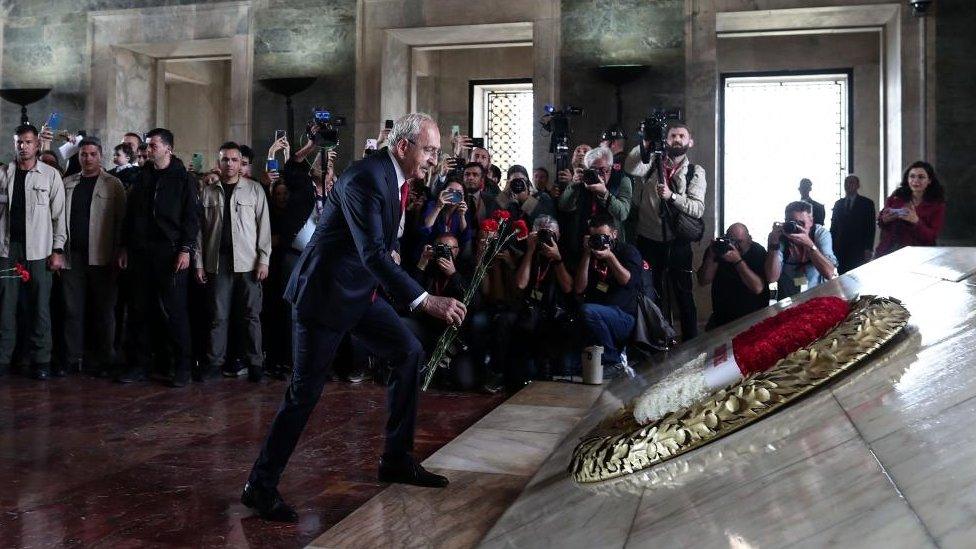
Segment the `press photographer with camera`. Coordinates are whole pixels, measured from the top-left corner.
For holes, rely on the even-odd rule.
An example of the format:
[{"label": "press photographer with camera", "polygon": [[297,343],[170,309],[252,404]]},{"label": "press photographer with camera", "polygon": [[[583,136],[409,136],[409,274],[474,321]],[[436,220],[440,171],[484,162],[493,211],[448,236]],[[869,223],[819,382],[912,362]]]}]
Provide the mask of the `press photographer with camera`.
[{"label": "press photographer with camera", "polygon": [[485,168],[480,164],[472,162],[464,166],[463,177],[463,185],[467,207],[471,221],[479,224],[491,214],[497,207],[497,195],[485,190]]},{"label": "press photographer with camera", "polygon": [[530,182],[528,172],[523,166],[517,164],[510,167],[507,174],[507,183],[504,191],[496,197],[497,207],[506,210],[512,215],[513,220],[522,218],[530,227],[538,217],[542,215],[555,216],[555,205],[547,193],[536,193]]},{"label": "press photographer with camera", "polygon": [[766,279],[771,282],[778,281],[777,300],[794,295],[805,289],[812,288],[827,280],[837,277],[837,260],[833,252],[830,232],[822,226],[814,223],[812,207],[807,201],[795,201],[785,206],[785,223],[774,223],[768,238],[768,250],[765,262]]},{"label": "press photographer with camera", "polygon": [[641,283],[642,258],[636,247],[618,240],[618,229],[613,218],[605,214],[600,214],[590,219],[588,233],[583,242],[582,256],[578,266],[575,282],[575,291],[582,296],[583,304],[581,310],[585,328],[587,345],[602,347],[602,363],[604,367],[604,378],[610,379],[624,375],[627,366],[623,357],[624,348],[635,325],[637,310],[637,297]]},{"label": "press photographer with camera", "polygon": [[659,306],[667,318],[671,318],[671,299],[677,301],[683,342],[698,334],[696,307],[693,294],[692,271],[693,254],[691,244],[701,239],[703,229],[704,199],[707,185],[704,168],[691,164],[686,153],[695,145],[688,125],[676,121],[677,112],[656,111],[641,124],[642,142],[631,150],[625,162],[624,170],[636,178],[633,195],[636,221],[633,226],[636,237],[635,242],[643,257],[650,263]]},{"label": "press photographer with camera", "polygon": [[534,334],[532,338],[521,345],[513,347],[511,365],[505,376],[517,385],[531,379],[548,379],[551,373],[566,373],[565,357],[573,339],[574,322],[571,314],[573,279],[564,262],[559,250],[560,228],[555,219],[544,215],[537,218],[527,240],[527,249],[520,262],[515,277],[516,285],[523,293],[523,302],[516,321],[516,333]]},{"label": "press photographer with camera", "polygon": [[763,278],[765,274],[764,268],[766,255],[766,249],[754,242],[746,226],[740,223],[734,223],[729,227],[724,236],[715,239],[707,248],[701,265],[697,273],[698,283],[703,286],[711,285],[711,295],[713,312],[705,329],[710,329],[730,322],[767,306],[769,300],[767,284]]},{"label": "press photographer with camera", "polygon": [[[631,179],[621,171],[613,172],[613,153],[609,148],[600,146],[586,153],[584,159],[584,167],[577,179],[567,187],[559,202],[559,211],[576,214],[568,217],[567,235],[572,235],[572,240],[567,243],[567,252],[574,261],[580,255],[579,236],[586,227],[589,220],[596,215],[607,214],[614,220],[615,226],[622,227],[630,213],[633,190]],[[625,241],[624,235],[620,233],[620,240]]]},{"label": "press photographer with camera", "polygon": [[429,241],[436,235],[451,234],[462,248],[471,238],[468,215],[468,205],[464,199],[464,188],[461,183],[452,181],[445,188],[438,196],[427,201],[422,219],[420,230],[421,236]]},{"label": "press photographer with camera", "polygon": [[[424,247],[412,276],[432,296],[447,297],[462,300],[468,283],[460,272],[456,264],[460,247],[458,241],[451,233],[441,233],[432,242]],[[428,315],[418,313],[409,316],[404,319],[407,326],[418,338],[428,353],[433,349],[444,328],[444,323]],[[451,380],[459,389],[468,390],[475,386],[476,375],[469,352],[453,356],[450,368]]]}]

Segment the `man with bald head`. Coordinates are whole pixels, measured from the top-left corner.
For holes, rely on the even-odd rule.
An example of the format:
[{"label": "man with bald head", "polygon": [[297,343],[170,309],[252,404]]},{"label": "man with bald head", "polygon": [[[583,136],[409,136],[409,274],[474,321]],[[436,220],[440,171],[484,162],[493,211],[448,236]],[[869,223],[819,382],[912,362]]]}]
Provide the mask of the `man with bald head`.
[{"label": "man with bald head", "polygon": [[842,274],[871,260],[875,237],[876,219],[875,203],[870,199],[858,194],[860,182],[856,175],[851,174],[844,179],[845,197],[838,200],[833,206],[831,226],[830,230],[838,263],[838,271]]},{"label": "man with bald head", "polygon": [[705,329],[710,329],[730,322],[767,306],[769,301],[768,284],[763,278],[766,250],[759,244],[754,242],[746,226],[740,223],[734,223],[729,227],[724,236],[713,241],[706,250],[702,264],[697,272],[698,283],[703,286],[712,284],[711,292],[713,312]]}]

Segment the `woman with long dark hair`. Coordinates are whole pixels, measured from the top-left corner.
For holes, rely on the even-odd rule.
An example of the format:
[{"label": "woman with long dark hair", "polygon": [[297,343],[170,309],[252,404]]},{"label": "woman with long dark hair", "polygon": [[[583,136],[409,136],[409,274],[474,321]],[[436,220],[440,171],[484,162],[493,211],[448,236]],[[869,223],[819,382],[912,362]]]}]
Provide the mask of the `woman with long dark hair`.
[{"label": "woman with long dark hair", "polygon": [[878,224],[881,229],[880,241],[874,256],[879,257],[906,246],[934,246],[944,224],[945,210],[944,188],[939,181],[932,166],[925,161],[916,161],[906,169],[901,184],[885,202],[885,206],[879,214]]}]

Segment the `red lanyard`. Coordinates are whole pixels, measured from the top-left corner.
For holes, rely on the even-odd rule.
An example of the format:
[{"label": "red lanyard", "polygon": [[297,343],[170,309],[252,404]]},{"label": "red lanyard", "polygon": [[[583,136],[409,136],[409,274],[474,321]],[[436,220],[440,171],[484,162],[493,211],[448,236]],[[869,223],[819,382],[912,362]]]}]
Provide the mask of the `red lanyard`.
[{"label": "red lanyard", "polygon": [[535,288],[539,289],[543,280],[545,279],[550,269],[552,264],[551,262],[547,262],[544,269],[540,267],[537,272]]},{"label": "red lanyard", "polygon": [[609,269],[608,265],[602,262],[594,262],[594,270],[599,274],[601,282],[605,282],[608,274]]}]

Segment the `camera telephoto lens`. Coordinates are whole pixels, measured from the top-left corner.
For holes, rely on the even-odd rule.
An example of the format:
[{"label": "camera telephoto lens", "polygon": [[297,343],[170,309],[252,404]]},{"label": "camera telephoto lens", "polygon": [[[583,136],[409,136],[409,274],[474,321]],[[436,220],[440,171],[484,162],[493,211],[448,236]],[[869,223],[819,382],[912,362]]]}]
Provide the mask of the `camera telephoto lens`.
[{"label": "camera telephoto lens", "polygon": [[789,220],[783,224],[782,229],[785,234],[798,234],[803,232],[803,229],[800,224],[793,220]]},{"label": "camera telephoto lens", "polygon": [[600,183],[600,181],[596,171],[592,169],[585,169],[582,174],[582,180],[585,185],[595,185]]},{"label": "camera telephoto lens", "polygon": [[716,239],[713,243],[713,251],[715,255],[719,256],[723,255],[732,249],[732,244],[727,238],[721,237]]},{"label": "camera telephoto lens", "polygon": [[555,241],[553,233],[547,229],[542,229],[538,231],[538,238],[539,242],[544,244],[547,246],[552,246]]},{"label": "camera telephoto lens", "polygon": [[525,192],[527,189],[527,185],[524,179],[519,178],[511,181],[510,186],[514,194],[519,194]]},{"label": "camera telephoto lens", "polygon": [[589,242],[590,248],[594,250],[601,251],[606,250],[610,245],[612,240],[610,236],[605,234],[593,234],[589,236]]}]

